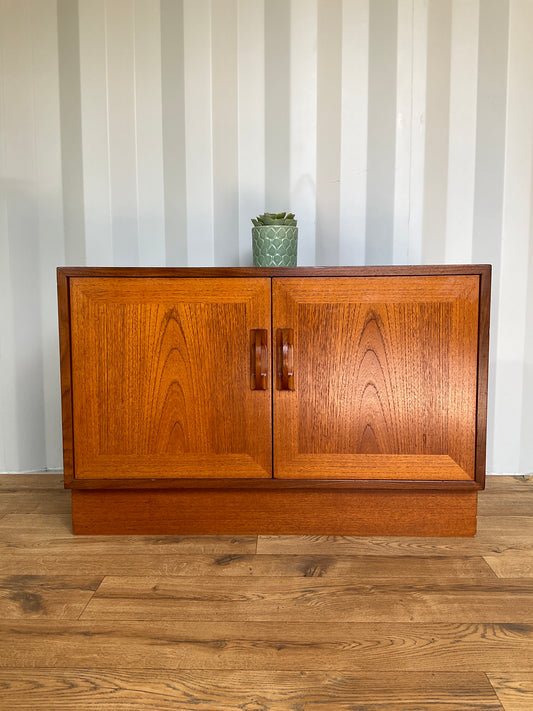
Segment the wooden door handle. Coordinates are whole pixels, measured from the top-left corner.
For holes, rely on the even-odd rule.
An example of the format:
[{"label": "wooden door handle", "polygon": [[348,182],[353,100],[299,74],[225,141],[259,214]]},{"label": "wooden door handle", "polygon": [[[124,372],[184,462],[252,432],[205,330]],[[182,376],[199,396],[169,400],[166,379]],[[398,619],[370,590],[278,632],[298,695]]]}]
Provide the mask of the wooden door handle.
[{"label": "wooden door handle", "polygon": [[277,390],[294,390],[294,333],[293,329],[278,329],[276,338],[277,348]]},{"label": "wooden door handle", "polygon": [[268,334],[266,329],[251,329],[251,346],[250,350],[251,358],[250,360],[251,390],[267,390],[268,360]]}]

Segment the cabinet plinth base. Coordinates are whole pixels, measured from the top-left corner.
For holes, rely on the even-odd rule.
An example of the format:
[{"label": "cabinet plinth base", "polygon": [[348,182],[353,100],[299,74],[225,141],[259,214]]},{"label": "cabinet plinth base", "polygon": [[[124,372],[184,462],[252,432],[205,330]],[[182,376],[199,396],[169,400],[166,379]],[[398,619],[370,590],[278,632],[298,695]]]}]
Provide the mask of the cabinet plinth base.
[{"label": "cabinet plinth base", "polygon": [[72,490],[73,530],[75,534],[110,535],[309,535],[392,536],[472,536],[476,534],[477,492],[443,491],[387,491],[383,490],[335,491],[286,490],[280,491],[225,490]]}]

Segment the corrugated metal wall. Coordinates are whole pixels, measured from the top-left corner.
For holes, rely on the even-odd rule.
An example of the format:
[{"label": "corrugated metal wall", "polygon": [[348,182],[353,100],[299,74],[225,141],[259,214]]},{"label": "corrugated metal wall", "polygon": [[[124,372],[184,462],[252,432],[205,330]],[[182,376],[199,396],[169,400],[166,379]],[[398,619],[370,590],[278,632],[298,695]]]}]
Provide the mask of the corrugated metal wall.
[{"label": "corrugated metal wall", "polygon": [[0,472],[61,467],[58,361],[54,269],[57,264],[120,265],[250,265],[250,217],[266,209],[296,211],[300,226],[299,264],[309,265],[491,262],[494,266],[488,468],[496,473],[533,471],[533,1],[519,0],[0,0],[0,151],[1,173],[0,232],[0,418]]}]

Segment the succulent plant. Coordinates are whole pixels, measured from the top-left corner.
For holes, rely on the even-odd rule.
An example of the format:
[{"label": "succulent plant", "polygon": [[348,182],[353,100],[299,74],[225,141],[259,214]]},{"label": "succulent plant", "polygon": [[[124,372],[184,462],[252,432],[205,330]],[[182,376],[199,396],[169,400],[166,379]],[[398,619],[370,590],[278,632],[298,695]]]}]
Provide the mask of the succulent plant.
[{"label": "succulent plant", "polygon": [[255,219],[252,218],[252,223],[258,227],[268,225],[282,225],[297,226],[297,221],[293,213],[281,212],[283,213],[265,213],[259,216]]}]

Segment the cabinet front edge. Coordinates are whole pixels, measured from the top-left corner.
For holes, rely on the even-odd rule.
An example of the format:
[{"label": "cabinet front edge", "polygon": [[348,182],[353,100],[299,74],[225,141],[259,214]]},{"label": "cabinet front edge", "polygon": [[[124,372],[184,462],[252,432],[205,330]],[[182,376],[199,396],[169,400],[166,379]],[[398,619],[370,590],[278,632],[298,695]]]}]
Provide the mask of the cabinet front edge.
[{"label": "cabinet front edge", "polygon": [[322,267],[159,267],[80,267],[61,266],[57,268],[58,277],[111,277],[179,278],[214,277],[218,278],[273,277],[290,277],[351,276],[358,277],[381,276],[423,276],[440,275],[445,276],[490,274],[491,264],[462,264],[460,265],[405,265]]},{"label": "cabinet front edge", "polygon": [[477,491],[482,488],[479,483],[473,480],[469,481],[447,481],[443,480],[431,481],[404,480],[400,481],[388,480],[362,480],[272,479],[158,479],[75,479],[65,484],[66,488],[81,490],[110,489],[201,489],[209,490],[250,489],[268,491],[278,491],[290,489],[305,490],[323,489],[328,490],[357,490],[362,489],[385,490],[422,490]]}]

